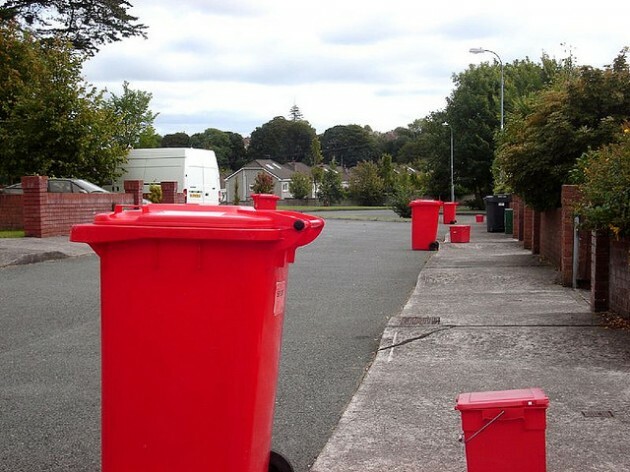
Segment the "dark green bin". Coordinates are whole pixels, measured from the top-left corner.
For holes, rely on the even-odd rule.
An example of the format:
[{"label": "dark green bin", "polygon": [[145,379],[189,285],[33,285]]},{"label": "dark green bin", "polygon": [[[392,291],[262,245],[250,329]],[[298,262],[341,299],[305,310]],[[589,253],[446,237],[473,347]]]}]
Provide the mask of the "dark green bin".
[{"label": "dark green bin", "polygon": [[513,209],[511,208],[506,208],[504,211],[504,220],[505,234],[513,234]]}]

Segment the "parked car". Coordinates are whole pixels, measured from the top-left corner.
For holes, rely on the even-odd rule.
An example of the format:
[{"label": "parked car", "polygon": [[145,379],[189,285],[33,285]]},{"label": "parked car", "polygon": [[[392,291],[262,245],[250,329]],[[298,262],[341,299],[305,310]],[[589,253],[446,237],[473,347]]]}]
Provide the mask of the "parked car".
[{"label": "parked car", "polygon": [[[82,179],[60,178],[50,178],[48,181],[48,192],[53,193],[111,193],[106,190],[92,183]],[[9,194],[23,194],[23,191],[21,183],[17,183],[6,187],[0,190],[0,193]]]}]

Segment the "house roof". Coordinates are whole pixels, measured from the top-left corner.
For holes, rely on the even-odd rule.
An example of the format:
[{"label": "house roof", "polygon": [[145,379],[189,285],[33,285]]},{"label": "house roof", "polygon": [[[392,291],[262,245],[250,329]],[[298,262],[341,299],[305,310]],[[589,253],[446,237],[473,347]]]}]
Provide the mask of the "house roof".
[{"label": "house roof", "polygon": [[271,159],[257,159],[247,163],[243,167],[226,178],[227,180],[240,171],[249,169],[252,170],[263,170],[274,176],[279,180],[290,180],[295,172],[299,172],[306,173],[310,173],[310,167],[303,163],[299,162],[294,162],[282,165]]}]

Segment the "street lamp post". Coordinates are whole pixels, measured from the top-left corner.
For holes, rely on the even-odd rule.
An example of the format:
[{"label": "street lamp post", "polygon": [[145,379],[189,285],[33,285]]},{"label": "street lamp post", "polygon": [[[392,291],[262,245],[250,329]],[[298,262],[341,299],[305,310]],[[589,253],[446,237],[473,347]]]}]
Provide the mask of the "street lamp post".
[{"label": "street lamp post", "polygon": [[442,126],[448,126],[450,130],[450,180],[451,202],[455,202],[454,185],[454,143],[453,128],[448,122],[444,122]]},{"label": "street lamp post", "polygon": [[494,51],[479,47],[480,48],[471,48],[468,52],[475,54],[485,53],[487,52],[495,55],[500,63],[501,73],[501,90],[500,94],[501,108],[501,122],[500,127],[502,131],[504,127],[504,68],[503,63],[499,55]]}]

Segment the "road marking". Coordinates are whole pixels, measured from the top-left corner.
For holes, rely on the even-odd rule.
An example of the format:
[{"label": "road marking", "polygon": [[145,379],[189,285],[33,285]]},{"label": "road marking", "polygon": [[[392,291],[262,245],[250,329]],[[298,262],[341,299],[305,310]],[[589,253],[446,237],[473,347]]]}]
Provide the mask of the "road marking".
[{"label": "road marking", "polygon": [[[388,363],[392,361],[394,352],[394,347],[391,347],[390,350],[387,361]],[[392,343],[392,346],[396,344],[397,338],[397,330],[396,332],[395,330],[394,335],[391,345]]]}]

